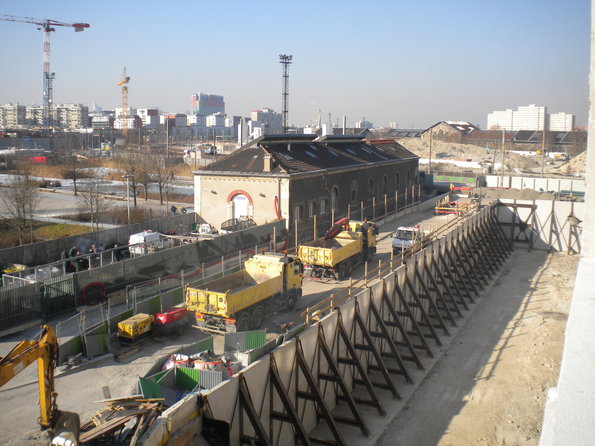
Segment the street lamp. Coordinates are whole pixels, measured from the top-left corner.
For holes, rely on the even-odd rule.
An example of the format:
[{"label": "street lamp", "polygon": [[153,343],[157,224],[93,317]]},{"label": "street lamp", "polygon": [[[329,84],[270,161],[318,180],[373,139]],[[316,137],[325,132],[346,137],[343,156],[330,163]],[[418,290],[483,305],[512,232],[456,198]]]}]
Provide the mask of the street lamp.
[{"label": "street lamp", "polygon": [[122,177],[126,179],[127,203],[127,223],[129,226],[130,222],[130,209],[129,190],[129,179],[134,177],[134,175],[132,174],[127,174]]}]

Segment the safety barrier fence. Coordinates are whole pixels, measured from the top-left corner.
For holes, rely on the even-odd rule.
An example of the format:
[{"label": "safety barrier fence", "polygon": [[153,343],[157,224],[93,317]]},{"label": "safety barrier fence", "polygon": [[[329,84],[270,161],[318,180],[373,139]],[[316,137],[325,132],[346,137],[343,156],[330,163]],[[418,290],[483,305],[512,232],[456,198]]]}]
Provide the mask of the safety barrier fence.
[{"label": "safety barrier fence", "polygon": [[450,336],[453,329],[463,323],[484,288],[490,285],[513,248],[497,221],[495,204],[491,204],[468,218],[453,220],[450,226],[426,240],[424,248],[410,253],[402,264],[394,265],[395,259],[379,266],[378,271],[370,270],[359,292],[352,287],[351,296],[339,300],[332,298],[316,320],[311,316],[305,330],[225,382],[201,395],[192,395],[166,411],[143,437],[142,444],[146,446],[161,444],[186,444],[181,440],[201,433],[207,442],[223,438],[231,444],[307,445],[317,443],[341,445],[370,444],[384,429],[378,421],[384,416],[391,401],[412,393],[427,372],[427,367]]},{"label": "safety barrier fence", "polygon": [[183,270],[202,263],[219,262],[224,255],[224,267],[229,267],[227,257],[245,249],[260,249],[262,245],[268,246],[272,233],[281,234],[281,230],[284,226],[284,221],[277,221],[250,229],[220,236],[212,240],[205,240],[164,250],[151,254],[122,260],[118,262],[102,266],[16,287],[0,288],[0,334],[6,333],[71,311],[82,306],[93,305],[104,300],[108,296],[125,289],[128,284],[143,282],[154,277],[174,275]]}]

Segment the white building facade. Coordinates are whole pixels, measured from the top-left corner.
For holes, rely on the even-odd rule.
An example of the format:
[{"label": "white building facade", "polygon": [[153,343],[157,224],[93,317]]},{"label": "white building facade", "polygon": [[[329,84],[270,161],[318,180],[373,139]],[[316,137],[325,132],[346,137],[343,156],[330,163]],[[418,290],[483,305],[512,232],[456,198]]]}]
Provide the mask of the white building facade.
[{"label": "white building facade", "polygon": [[520,106],[515,110],[509,109],[502,111],[495,111],[487,115],[487,130],[502,129],[509,131],[517,131],[521,130],[540,131],[546,130],[557,131],[571,131],[574,126],[574,115],[562,112],[548,115],[547,111],[547,107],[533,104],[526,106]]}]

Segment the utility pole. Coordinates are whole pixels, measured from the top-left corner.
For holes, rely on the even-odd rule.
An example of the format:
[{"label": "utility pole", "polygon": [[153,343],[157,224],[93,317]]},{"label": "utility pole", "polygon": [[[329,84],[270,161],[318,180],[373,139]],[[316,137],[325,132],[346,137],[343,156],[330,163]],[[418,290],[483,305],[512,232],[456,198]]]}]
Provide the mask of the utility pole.
[{"label": "utility pole", "polygon": [[545,125],[542,131],[542,143],[541,152],[542,157],[541,168],[541,176],[543,179],[544,175],[545,157],[545,149],[546,151],[545,144],[545,140],[546,136]]},{"label": "utility pole", "polygon": [[279,57],[280,62],[283,66],[283,81],[282,104],[282,119],[283,133],[287,135],[288,129],[288,112],[289,80],[288,68],[292,61],[292,55],[281,54]]},{"label": "utility pole", "polygon": [[500,187],[504,188],[504,171],[505,151],[505,137],[506,131],[504,127],[502,130],[502,135],[501,150],[502,154],[501,165],[501,172]]},{"label": "utility pole", "polygon": [[430,128],[430,140],[429,155],[429,159],[428,163],[429,165],[429,175],[431,178],[432,174],[432,153],[433,133],[433,128]]}]

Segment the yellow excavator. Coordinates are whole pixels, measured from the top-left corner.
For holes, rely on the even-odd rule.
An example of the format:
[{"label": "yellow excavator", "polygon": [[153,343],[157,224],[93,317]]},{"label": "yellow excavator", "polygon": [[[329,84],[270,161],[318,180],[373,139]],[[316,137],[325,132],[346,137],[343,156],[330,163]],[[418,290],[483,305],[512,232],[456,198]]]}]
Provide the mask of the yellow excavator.
[{"label": "yellow excavator", "polygon": [[38,377],[40,414],[39,423],[42,429],[49,431],[52,445],[77,446],[80,429],[80,420],[78,414],[58,410],[57,403],[57,393],[55,389],[54,371],[58,357],[58,341],[54,329],[47,325],[43,325],[40,332],[35,339],[20,342],[5,356],[0,359],[0,388],[37,359],[38,366]]}]

